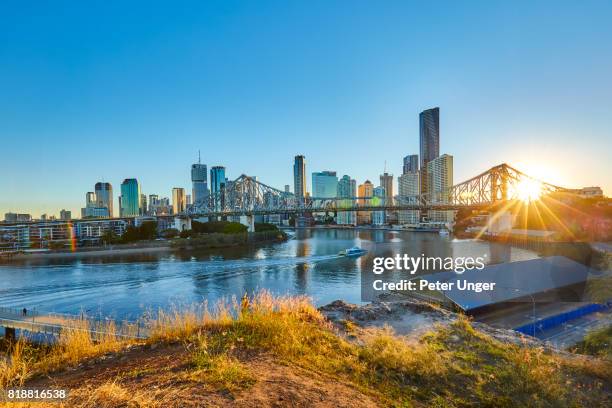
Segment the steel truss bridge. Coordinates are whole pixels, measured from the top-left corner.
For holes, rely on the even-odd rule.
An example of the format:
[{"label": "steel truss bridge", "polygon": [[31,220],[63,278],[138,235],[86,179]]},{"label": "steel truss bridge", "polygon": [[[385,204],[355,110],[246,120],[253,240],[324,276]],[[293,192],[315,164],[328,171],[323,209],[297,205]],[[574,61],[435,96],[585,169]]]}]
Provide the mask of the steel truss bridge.
[{"label": "steel truss bridge", "polygon": [[555,192],[567,192],[571,190],[538,180],[506,164],[500,164],[468,180],[442,191],[430,192],[411,196],[375,197],[336,197],[332,198],[302,197],[272,187],[244,174],[222,187],[220,191],[210,195],[204,200],[196,203],[184,214],[193,217],[245,216],[279,214],[299,214],[319,212],[372,211],[417,210],[456,210],[464,208],[480,209],[488,207],[497,203],[521,198],[521,193],[525,186],[535,186],[541,196]]}]

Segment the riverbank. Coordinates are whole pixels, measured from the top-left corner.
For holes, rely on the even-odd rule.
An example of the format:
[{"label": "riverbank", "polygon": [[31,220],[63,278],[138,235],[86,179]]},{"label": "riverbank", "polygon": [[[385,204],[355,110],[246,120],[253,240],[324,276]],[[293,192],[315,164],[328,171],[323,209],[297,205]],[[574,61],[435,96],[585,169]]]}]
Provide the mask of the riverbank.
[{"label": "riverbank", "polygon": [[[400,308],[406,312],[436,315],[436,309],[425,304],[403,305],[380,303],[361,307],[337,301],[319,311],[304,297],[275,297],[261,293],[252,298],[233,303],[225,303],[214,313],[199,317],[186,310],[161,317],[155,322],[153,336],[146,341],[118,342],[109,337],[97,343],[89,342],[76,333],[68,333],[57,348],[45,351],[28,349],[22,345],[10,363],[0,361],[0,387],[21,385],[26,387],[66,389],[70,392],[63,407],[130,406],[153,407],[242,406],[315,406],[326,407],[435,406],[535,406],[573,406],[607,406],[611,403],[612,373],[609,360],[558,352],[527,340],[515,333],[488,332],[459,316],[445,312],[437,318],[441,321],[407,337],[396,333],[391,328],[360,324]],[[327,317],[336,311],[336,319]]]}]

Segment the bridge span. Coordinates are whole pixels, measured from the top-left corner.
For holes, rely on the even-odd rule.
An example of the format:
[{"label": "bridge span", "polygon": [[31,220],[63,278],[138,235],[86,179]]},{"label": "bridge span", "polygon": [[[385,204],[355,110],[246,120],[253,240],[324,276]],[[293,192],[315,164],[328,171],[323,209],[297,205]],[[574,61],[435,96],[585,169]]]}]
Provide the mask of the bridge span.
[{"label": "bridge span", "polygon": [[483,209],[498,203],[519,199],[526,184],[538,190],[538,194],[544,195],[556,192],[566,192],[571,190],[538,180],[504,163],[493,167],[470,179],[444,190],[424,193],[410,196],[376,197],[334,197],[330,198],[310,197],[299,197],[272,187],[244,174],[230,182],[219,191],[196,203],[184,214],[194,218],[200,217],[245,216],[279,214],[302,214],[312,212],[379,211],[420,211],[437,210],[441,211],[458,210],[463,208]]}]

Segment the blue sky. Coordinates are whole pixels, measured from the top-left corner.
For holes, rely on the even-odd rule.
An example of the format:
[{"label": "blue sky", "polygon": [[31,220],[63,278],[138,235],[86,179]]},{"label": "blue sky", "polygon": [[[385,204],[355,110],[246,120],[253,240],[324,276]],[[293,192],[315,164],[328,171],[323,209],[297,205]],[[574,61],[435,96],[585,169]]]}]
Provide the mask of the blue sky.
[{"label": "blue sky", "polygon": [[612,24],[611,2],[539,1],[486,2],[326,1],[112,2],[54,2],[2,2],[0,8],[0,210],[57,214],[62,207],[77,212],[96,181],[111,181],[117,194],[122,179],[134,176],[141,181],[143,192],[170,196],[172,186],[190,187],[189,167],[201,149],[204,164],[225,165],[230,179],[246,173],[280,188],[292,182],[293,155],[306,154],[308,171],[334,170],[363,182],[366,178],[376,182],[387,161],[387,169],[399,176],[403,155],[418,152],[418,112],[437,105],[441,110],[441,152],[455,155],[455,181],[461,181],[504,161],[568,188],[597,184],[612,195]]}]

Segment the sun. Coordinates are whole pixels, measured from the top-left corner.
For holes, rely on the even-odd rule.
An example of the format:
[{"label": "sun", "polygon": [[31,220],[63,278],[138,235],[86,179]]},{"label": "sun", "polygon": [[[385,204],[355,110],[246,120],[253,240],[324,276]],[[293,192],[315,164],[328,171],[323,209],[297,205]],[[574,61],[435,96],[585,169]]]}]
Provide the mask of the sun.
[{"label": "sun", "polygon": [[526,203],[538,200],[542,194],[542,183],[536,180],[530,179],[524,179],[519,182],[516,187],[516,194],[517,198]]}]

